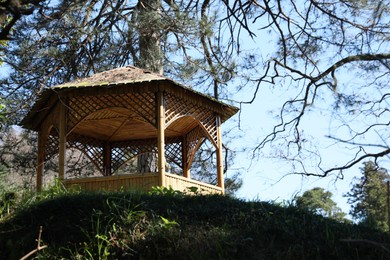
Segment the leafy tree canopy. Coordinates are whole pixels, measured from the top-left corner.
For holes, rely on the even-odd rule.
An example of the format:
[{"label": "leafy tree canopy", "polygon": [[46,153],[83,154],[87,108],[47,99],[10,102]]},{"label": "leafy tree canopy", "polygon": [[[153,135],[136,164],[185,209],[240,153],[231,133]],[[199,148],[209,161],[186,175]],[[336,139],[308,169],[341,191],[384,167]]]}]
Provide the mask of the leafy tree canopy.
[{"label": "leafy tree canopy", "polygon": [[324,188],[316,187],[315,188],[305,191],[302,196],[296,197],[295,202],[297,207],[331,218],[341,221],[343,221],[346,214],[342,212],[342,211],[332,199],[332,193],[323,189]]},{"label": "leafy tree canopy", "polygon": [[351,191],[346,194],[348,201],[351,205],[350,213],[354,219],[363,224],[373,228],[379,229],[384,231],[388,230],[388,224],[387,220],[388,216],[388,209],[387,200],[388,198],[387,183],[390,179],[390,176],[386,169],[380,167],[371,161],[363,163],[364,166],[361,170],[362,176],[354,182]]}]

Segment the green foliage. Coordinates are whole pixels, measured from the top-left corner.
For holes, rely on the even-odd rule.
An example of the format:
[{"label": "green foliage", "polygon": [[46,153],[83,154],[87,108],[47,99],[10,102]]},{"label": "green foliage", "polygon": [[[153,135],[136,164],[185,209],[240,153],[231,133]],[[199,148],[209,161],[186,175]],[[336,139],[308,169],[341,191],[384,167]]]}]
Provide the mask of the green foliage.
[{"label": "green foliage", "polygon": [[0,191],[0,221],[12,217],[15,212],[20,211],[28,207],[32,207],[38,203],[61,196],[72,194],[77,194],[81,191],[77,189],[67,189],[57,178],[54,183],[45,188],[41,192],[37,193],[34,189],[34,191],[28,189],[16,188],[6,188]]},{"label": "green foliage", "polygon": [[88,232],[86,232],[86,236],[89,237],[89,240],[90,241],[82,243],[81,252],[76,255],[79,259],[81,257],[85,259],[99,259],[103,260],[107,259],[110,254],[109,249],[110,251],[110,243],[108,235],[108,226],[103,227],[101,221],[101,212],[95,212],[92,216],[97,218],[92,220],[92,226],[93,224],[92,230],[96,232],[95,236],[90,237]]},{"label": "green foliage", "polygon": [[171,186],[167,187],[157,186],[153,186],[151,191],[149,193],[150,195],[167,196],[176,196],[195,195],[202,195],[202,192],[204,192],[204,190],[194,186],[188,187],[187,187],[185,191],[174,190]]},{"label": "green foliage", "polygon": [[8,181],[6,177],[8,172],[8,167],[0,162],[0,221],[12,213],[15,207],[16,199],[16,193],[15,189]]},{"label": "green foliage", "polygon": [[157,195],[172,196],[183,195],[183,192],[176,190],[173,189],[172,186],[167,187],[159,186],[153,186],[151,191],[148,193],[152,195]]},{"label": "green foliage", "polygon": [[161,216],[160,217],[162,221],[162,225],[160,225],[164,228],[169,229],[173,227],[179,226],[179,224],[175,221],[171,221]]},{"label": "green foliage", "polygon": [[42,197],[41,200],[50,199],[54,198],[58,196],[65,195],[69,193],[77,192],[79,190],[75,189],[72,189],[68,190],[63,184],[59,178],[56,178],[53,184],[48,186],[48,187],[39,193],[36,194]]},{"label": "green foliage", "polygon": [[199,193],[200,192],[198,187],[190,186],[192,187],[189,187],[187,188],[190,193],[191,194],[198,195]]},{"label": "green foliage", "polygon": [[15,205],[16,198],[16,194],[13,192],[3,192],[1,193],[0,194],[0,220],[9,215],[14,207]]},{"label": "green foliage", "polygon": [[331,198],[333,194],[331,192],[327,191],[319,187],[317,187],[310,190],[304,192],[302,196],[296,197],[295,202],[297,207],[303,209],[307,210],[314,213],[322,215],[322,216],[332,218],[339,221],[345,221],[344,217],[346,214],[342,212],[340,208],[337,205]]},{"label": "green foliage", "polygon": [[351,205],[351,209],[350,213],[355,220],[364,225],[384,231],[389,229],[387,222],[387,212],[388,208],[387,201],[388,196],[387,189],[387,181],[390,180],[390,176],[386,169],[378,167],[374,162],[370,161],[363,163],[364,167],[361,169],[362,177],[356,180],[352,187],[351,191],[346,194],[348,201]]},{"label": "green foliage", "polygon": [[[81,193],[61,195],[53,199],[47,199],[16,212],[12,217],[0,223],[0,250],[2,259],[17,259],[36,246],[37,227],[43,226],[42,240],[48,247],[39,252],[39,257],[45,259],[358,259],[385,259],[389,257],[386,246],[390,241],[388,235],[356,225],[345,224],[304,211],[298,210],[295,206],[284,207],[262,202],[247,202],[223,196],[160,196],[132,193]],[[368,240],[374,242],[361,245],[352,241]],[[372,245],[376,243],[383,246],[384,250]],[[342,242],[346,237],[352,242]]]}]

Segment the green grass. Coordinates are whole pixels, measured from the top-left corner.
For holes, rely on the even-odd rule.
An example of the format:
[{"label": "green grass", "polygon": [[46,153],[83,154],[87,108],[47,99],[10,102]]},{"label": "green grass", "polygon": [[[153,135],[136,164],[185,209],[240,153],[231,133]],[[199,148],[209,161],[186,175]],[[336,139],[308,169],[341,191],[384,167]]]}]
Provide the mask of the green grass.
[{"label": "green grass", "polygon": [[0,259],[18,259],[36,248],[39,227],[42,226],[42,244],[48,247],[38,252],[40,259],[220,259],[390,259],[390,235],[355,225],[341,223],[302,211],[290,206],[280,206],[266,202],[249,202],[222,196],[186,196],[179,194],[156,195],[136,194],[127,192],[109,193],[79,193],[73,194],[61,194],[46,197],[19,208],[9,217],[3,219],[0,223]]}]

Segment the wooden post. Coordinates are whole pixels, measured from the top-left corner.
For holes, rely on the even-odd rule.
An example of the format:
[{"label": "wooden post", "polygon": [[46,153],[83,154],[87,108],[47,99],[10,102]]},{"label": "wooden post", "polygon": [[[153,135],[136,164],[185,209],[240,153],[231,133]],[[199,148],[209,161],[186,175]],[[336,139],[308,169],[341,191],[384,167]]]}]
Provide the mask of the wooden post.
[{"label": "wooden post", "polygon": [[64,100],[63,100],[58,104],[60,105],[59,114],[59,166],[59,179],[61,182],[64,178],[66,169],[65,165],[66,159],[66,131],[67,127],[66,116],[66,104]]},{"label": "wooden post", "polygon": [[108,142],[107,144],[104,144],[103,151],[103,169],[105,176],[111,176],[111,146]]},{"label": "wooden post", "polygon": [[182,146],[182,160],[183,172],[183,176],[187,178],[190,178],[190,171],[188,167],[188,160],[187,162],[188,156],[188,149],[187,136],[185,136],[183,137]]},{"label": "wooden post", "polygon": [[217,159],[216,157],[217,163],[217,175],[218,185],[222,190],[222,194],[224,194],[224,182],[223,163],[222,144],[222,140],[221,123],[221,119],[219,115],[216,116],[217,137]]},{"label": "wooden post", "polygon": [[44,158],[45,154],[44,153],[45,144],[42,130],[41,129],[38,133],[38,156],[37,161],[38,159],[36,182],[36,188],[37,192],[40,192],[42,189],[43,178]]},{"label": "wooden post", "polygon": [[161,91],[157,92],[157,124],[158,136],[157,140],[158,144],[158,162],[159,182],[159,186],[164,186],[165,184],[165,106],[164,97],[163,93]]}]

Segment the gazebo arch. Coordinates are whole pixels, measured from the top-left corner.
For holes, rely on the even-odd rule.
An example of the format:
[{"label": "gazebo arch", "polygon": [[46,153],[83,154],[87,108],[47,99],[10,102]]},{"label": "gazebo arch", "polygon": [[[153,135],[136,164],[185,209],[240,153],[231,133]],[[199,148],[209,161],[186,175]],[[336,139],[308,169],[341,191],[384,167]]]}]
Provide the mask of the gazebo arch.
[{"label": "gazebo arch", "polygon": [[[121,187],[148,190],[153,186],[171,186],[175,189],[183,190],[193,185],[207,192],[224,193],[221,130],[220,125],[237,112],[238,108],[223,103],[162,76],[130,66],[95,74],[90,77],[46,89],[20,124],[24,127],[38,132],[38,149],[37,190],[42,189],[43,163],[54,154],[59,154],[59,178],[67,186],[78,185],[85,189],[117,189]],[[216,149],[217,159],[217,186],[190,180],[190,169],[195,154],[205,138],[209,139]],[[102,177],[75,179],[65,179],[66,163],[66,152],[67,148],[75,148],[87,154],[102,174]],[[157,153],[157,173],[134,174],[126,176],[115,176],[115,172],[129,159],[141,153]],[[165,172],[166,160],[174,163],[183,170],[183,177]]]}]

